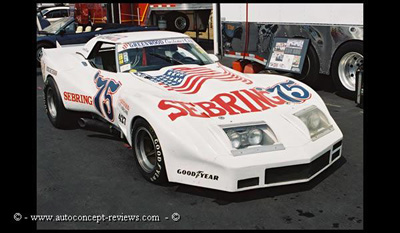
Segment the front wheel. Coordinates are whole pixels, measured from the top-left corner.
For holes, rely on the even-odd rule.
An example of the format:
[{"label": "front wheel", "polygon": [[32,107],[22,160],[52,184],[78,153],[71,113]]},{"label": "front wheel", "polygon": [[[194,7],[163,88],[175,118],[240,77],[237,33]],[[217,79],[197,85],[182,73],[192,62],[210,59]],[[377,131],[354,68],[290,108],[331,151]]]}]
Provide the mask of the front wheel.
[{"label": "front wheel", "polygon": [[157,136],[154,130],[149,123],[142,118],[138,118],[134,123],[132,129],[132,140],[133,152],[135,159],[136,164],[144,178],[149,181],[153,183],[159,184],[163,184],[168,182],[161,145]]},{"label": "front wheel", "polygon": [[363,63],[364,58],[363,53],[363,46],[362,42],[357,42],[353,41],[345,44],[338,49],[335,54],[332,61],[332,79],[338,94],[344,97],[351,99],[355,99],[356,95],[356,74],[357,70]]}]

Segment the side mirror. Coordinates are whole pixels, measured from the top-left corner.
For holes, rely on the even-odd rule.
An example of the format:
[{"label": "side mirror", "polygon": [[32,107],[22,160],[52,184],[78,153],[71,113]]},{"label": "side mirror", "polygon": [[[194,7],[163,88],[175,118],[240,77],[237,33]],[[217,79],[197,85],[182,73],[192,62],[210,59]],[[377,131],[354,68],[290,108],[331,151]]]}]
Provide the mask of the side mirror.
[{"label": "side mirror", "polygon": [[208,55],[211,59],[213,62],[218,62],[219,60],[219,58],[214,54],[208,54]]}]

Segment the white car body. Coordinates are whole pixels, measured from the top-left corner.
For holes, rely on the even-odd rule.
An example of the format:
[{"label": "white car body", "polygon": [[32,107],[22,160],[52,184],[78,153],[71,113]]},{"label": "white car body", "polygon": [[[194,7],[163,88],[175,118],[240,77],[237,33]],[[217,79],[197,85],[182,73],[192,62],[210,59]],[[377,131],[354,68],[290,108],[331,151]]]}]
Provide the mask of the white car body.
[{"label": "white car body", "polygon": [[[343,136],[341,131],[331,116],[323,101],[313,89],[298,81],[284,76],[264,74],[243,74],[224,66],[217,62],[207,65],[179,65],[167,67],[155,71],[122,73],[100,70],[91,66],[86,59],[98,41],[110,43],[117,51],[132,42],[166,40],[179,38],[195,43],[190,37],[179,33],[156,31],[148,31],[105,35],[93,38],[84,46],[48,49],[44,49],[41,65],[44,83],[51,77],[55,80],[66,109],[93,113],[102,117],[121,131],[130,144],[132,140],[131,129],[134,119],[139,116],[148,121],[155,131],[161,144],[167,173],[169,181],[231,192],[281,185],[306,182],[318,175],[341,157],[342,149],[341,143]],[[240,151],[235,151],[223,127],[257,124],[264,122],[274,133],[278,142],[261,150],[256,147]],[[170,69],[179,69],[185,71],[197,71],[200,67],[214,74],[220,73],[230,76],[231,80],[223,80],[211,77],[204,78],[202,84],[198,83],[191,88],[176,88],[143,78],[143,73],[151,77],[166,75]],[[311,138],[306,126],[295,114],[312,106],[316,107],[327,117],[332,131],[315,140]],[[288,168],[294,179],[279,180],[279,172],[273,175],[278,177],[278,182],[267,182],[267,177],[272,168]],[[99,94],[95,81],[99,80],[112,82],[118,86],[116,90],[108,89],[109,98]],[[267,98],[269,103],[257,102],[248,95],[255,88]],[[296,179],[298,165],[304,165],[309,174]],[[95,108],[95,101],[107,103],[108,110]],[[322,165],[314,165],[323,155],[326,160]]]}]

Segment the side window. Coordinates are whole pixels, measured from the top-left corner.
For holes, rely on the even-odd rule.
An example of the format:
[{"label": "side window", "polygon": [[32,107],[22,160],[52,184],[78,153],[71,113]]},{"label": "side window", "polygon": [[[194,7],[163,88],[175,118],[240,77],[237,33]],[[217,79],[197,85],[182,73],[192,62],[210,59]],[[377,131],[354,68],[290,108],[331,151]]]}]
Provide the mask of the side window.
[{"label": "side window", "polygon": [[68,10],[64,9],[65,10],[61,10],[61,17],[68,17]]},{"label": "side window", "polygon": [[89,56],[88,60],[91,65],[95,68],[112,72],[116,72],[117,71],[116,67],[115,56],[115,44],[104,43],[102,42],[98,42]]},{"label": "side window", "polygon": [[61,11],[59,10],[55,10],[49,13],[53,14],[52,15],[51,18],[57,18],[61,17]]},{"label": "side window", "polygon": [[73,22],[71,23],[66,27],[65,28],[66,33],[75,33],[76,29],[76,24],[77,23]]},{"label": "side window", "polygon": [[48,11],[46,15],[45,13],[46,18],[54,18],[53,15],[54,11],[50,11],[49,13]]}]

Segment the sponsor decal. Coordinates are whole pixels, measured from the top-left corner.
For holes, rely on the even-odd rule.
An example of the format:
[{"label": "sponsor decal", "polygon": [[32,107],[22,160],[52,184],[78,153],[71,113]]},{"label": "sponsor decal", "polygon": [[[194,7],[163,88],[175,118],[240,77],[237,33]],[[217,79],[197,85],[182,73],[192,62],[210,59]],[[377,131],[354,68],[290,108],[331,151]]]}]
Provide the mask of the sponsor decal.
[{"label": "sponsor decal", "polygon": [[213,180],[218,181],[219,177],[220,176],[205,173],[204,171],[192,171],[180,169],[179,170],[178,168],[177,173],[181,175],[185,175],[193,177],[197,179],[197,178],[204,179]]},{"label": "sponsor decal", "polygon": [[136,42],[124,43],[121,45],[120,46],[118,50],[124,50],[134,48],[140,48],[154,46],[164,45],[175,44],[190,43],[194,43],[193,39],[189,38],[177,38],[175,39],[164,39],[156,40],[140,41]]},{"label": "sponsor decal", "polygon": [[46,71],[50,73],[51,74],[56,76],[57,75],[57,71],[53,69],[48,66],[46,67]]},{"label": "sponsor decal", "polygon": [[227,93],[221,93],[214,96],[211,100],[192,103],[188,102],[169,100],[161,100],[158,105],[159,109],[164,110],[169,112],[168,117],[173,121],[180,117],[187,116],[204,118],[219,117],[226,115],[233,115],[264,111],[286,104],[297,104],[302,103],[311,98],[311,93],[301,86],[290,80],[285,82],[279,83],[271,87],[246,89],[238,90]]},{"label": "sponsor decal", "polygon": [[[165,88],[169,91],[173,91],[178,92],[184,94],[194,94],[200,91],[201,88],[204,83],[209,80],[217,80],[226,82],[230,82],[237,81],[242,82],[246,84],[250,84],[254,83],[251,80],[230,72],[218,63],[218,66],[222,69],[218,71],[205,67],[180,67],[168,70],[162,75],[151,77],[148,79],[160,85]],[[140,73],[134,73],[137,75],[143,77],[144,75]]]},{"label": "sponsor decal", "polygon": [[119,112],[118,118],[120,122],[124,125],[126,125],[126,117],[124,116],[120,113]]},{"label": "sponsor decal", "polygon": [[104,39],[114,41],[114,42],[127,37],[126,35],[101,35],[97,38],[102,39]]},{"label": "sponsor decal", "polygon": [[162,168],[161,164],[162,160],[162,155],[161,148],[158,138],[154,139],[154,142],[156,154],[156,158],[157,162],[156,165],[156,169],[154,175],[151,177],[150,178],[151,181],[154,181],[158,179],[161,173]]},{"label": "sponsor decal", "polygon": [[98,111],[102,114],[103,117],[107,117],[112,123],[114,120],[113,99],[113,95],[117,92],[122,84],[121,82],[117,82],[111,78],[107,78],[102,75],[101,76],[101,71],[98,71],[94,77],[94,82],[98,91],[94,97],[94,105]]},{"label": "sponsor decal", "polygon": [[127,116],[129,112],[129,106],[123,99],[119,99],[118,105],[122,112],[123,111]]},{"label": "sponsor decal", "polygon": [[93,100],[91,96],[87,96],[85,95],[72,93],[68,92],[63,92],[64,100],[74,102],[85,104],[91,105],[93,104]]},{"label": "sponsor decal", "polygon": [[123,58],[123,54],[119,54],[118,57],[119,63],[120,65],[124,63]]}]

